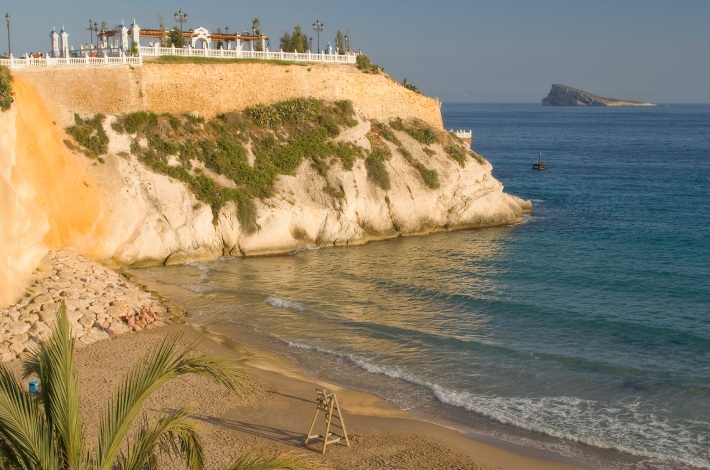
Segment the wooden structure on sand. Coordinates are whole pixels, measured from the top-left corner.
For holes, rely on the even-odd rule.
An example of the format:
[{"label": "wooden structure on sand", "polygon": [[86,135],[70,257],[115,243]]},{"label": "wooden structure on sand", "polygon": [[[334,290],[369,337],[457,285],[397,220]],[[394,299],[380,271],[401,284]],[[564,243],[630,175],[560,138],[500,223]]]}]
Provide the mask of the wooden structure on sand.
[{"label": "wooden structure on sand", "polygon": [[[326,390],[316,389],[317,396],[316,401],[317,405],[315,414],[310,427],[305,441],[303,446],[313,448],[308,446],[309,441],[319,439],[323,439],[321,452],[325,454],[327,446],[331,444],[338,443],[344,440],[345,444],[349,447],[349,441],[347,433],[340,409],[335,394],[333,393],[328,394]],[[314,428],[320,412],[324,412],[325,424],[325,430],[323,434],[312,434]],[[338,432],[331,430],[333,428],[338,428]]]}]

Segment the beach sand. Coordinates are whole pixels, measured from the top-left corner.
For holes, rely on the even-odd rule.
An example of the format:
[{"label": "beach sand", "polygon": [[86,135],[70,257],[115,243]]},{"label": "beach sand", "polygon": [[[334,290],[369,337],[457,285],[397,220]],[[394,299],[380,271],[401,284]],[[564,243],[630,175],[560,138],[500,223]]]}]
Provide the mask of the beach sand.
[{"label": "beach sand", "polygon": [[[76,353],[82,413],[88,447],[94,448],[98,434],[99,420],[111,395],[134,364],[169,335],[179,334],[185,342],[199,341],[198,351],[225,357],[244,372],[245,395],[240,398],[222,386],[198,377],[181,377],[163,386],[145,404],[143,410],[149,419],[164,411],[189,406],[192,417],[200,424],[207,469],[218,469],[246,451],[257,447],[269,455],[296,453],[315,468],[348,469],[545,469],[556,470],[584,468],[558,455],[483,437],[472,439],[454,430],[411,417],[388,402],[372,395],[342,388],[307,376],[285,357],[257,346],[248,332],[231,330],[229,338],[191,324],[156,322],[137,334],[121,323],[118,316],[154,303],[165,319],[178,314],[179,307],[112,271],[70,250],[51,251],[19,303],[0,311],[0,322],[16,333],[6,335],[4,346],[18,347],[4,352],[5,365],[19,376],[22,366],[15,354],[23,356],[34,339],[30,335],[40,326],[47,330],[61,301],[66,302],[76,340]],[[316,388],[336,393],[351,445],[329,445],[326,454],[304,448],[304,441],[316,410]],[[107,318],[117,336],[114,340],[94,326]],[[324,433],[323,413],[320,413],[314,433]],[[165,460],[160,468],[182,468],[181,463]]]},{"label": "beach sand", "polygon": [[[371,395],[341,388],[304,375],[286,359],[268,351],[247,347],[192,325],[174,324],[137,333],[129,332],[114,339],[80,347],[76,353],[86,436],[91,447],[95,444],[99,419],[109,396],[129,369],[151,348],[158,344],[166,335],[180,334],[185,341],[200,340],[198,351],[224,356],[244,370],[248,392],[246,398],[239,398],[221,386],[203,378],[181,377],[165,385],[143,407],[149,418],[164,410],[189,405],[192,417],[200,424],[207,468],[219,468],[250,448],[259,447],[269,454],[287,452],[300,454],[316,468],[349,469],[418,469],[438,468],[455,469],[567,469],[580,468],[565,462],[542,458],[467,438],[454,430],[412,418],[385,401]],[[304,439],[316,410],[316,387],[336,393],[350,439],[350,446],[330,444],[325,455],[304,448]],[[321,412],[315,431],[323,432]],[[181,468],[174,462],[169,462],[163,468]],[[7,365],[19,371],[19,360]]]}]

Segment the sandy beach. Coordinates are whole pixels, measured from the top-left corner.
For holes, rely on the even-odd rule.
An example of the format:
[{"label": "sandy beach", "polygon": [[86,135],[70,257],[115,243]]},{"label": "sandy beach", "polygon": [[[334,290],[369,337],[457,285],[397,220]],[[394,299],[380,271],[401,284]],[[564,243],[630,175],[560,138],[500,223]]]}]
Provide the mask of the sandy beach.
[{"label": "sandy beach", "polygon": [[[187,341],[200,340],[198,351],[227,357],[246,371],[249,394],[245,399],[238,398],[222,387],[205,379],[190,377],[180,378],[162,388],[144,407],[148,416],[186,404],[191,407],[194,419],[200,422],[208,468],[219,468],[248,448],[259,447],[271,453],[294,452],[302,454],[314,467],[339,469],[406,468],[493,469],[574,469],[573,465],[534,457],[469,439],[453,430],[411,418],[379,398],[318,381],[304,375],[283,358],[267,351],[252,349],[187,324],[174,324],[137,333],[127,332],[116,339],[102,341],[80,348],[77,353],[78,369],[86,431],[90,441],[96,435],[99,413],[108,397],[131,366],[147,351],[167,335],[180,334]],[[325,455],[303,448],[304,438],[315,412],[315,388],[325,388],[336,393],[351,442],[350,447],[330,444]],[[12,367],[19,367],[19,361],[13,361]]]},{"label": "sandy beach", "polygon": [[[68,312],[74,328],[82,410],[88,444],[93,447],[97,434],[99,417],[108,399],[132,366],[168,335],[180,335],[185,342],[199,342],[197,351],[225,357],[244,372],[245,397],[238,397],[221,386],[203,378],[181,377],[161,388],[143,407],[148,418],[165,410],[187,405],[201,427],[207,468],[217,469],[247,450],[257,447],[270,454],[297,453],[315,468],[350,469],[402,469],[417,468],[478,469],[583,469],[555,454],[543,454],[534,448],[516,447],[503,442],[491,444],[469,438],[455,430],[413,418],[386,401],[372,395],[343,388],[307,376],[287,359],[273,352],[252,346],[246,337],[230,339],[195,325],[169,319],[178,309],[166,299],[160,299],[114,272],[71,251],[58,251],[47,255],[34,283],[20,304],[8,308],[9,321],[16,316],[26,332],[8,339],[15,344],[25,345],[36,339],[30,333],[45,321],[52,322],[56,304],[66,298],[73,302]],[[329,445],[325,455],[304,447],[305,436],[316,411],[316,388],[336,393],[351,445]],[[131,331],[117,319],[121,313],[154,302],[167,324],[160,320],[141,332]],[[116,333],[113,338],[93,326],[107,318]],[[4,363],[18,374],[22,364],[16,359]],[[319,434],[325,430],[321,412],[314,431]],[[179,462],[166,462],[164,468],[180,468]],[[86,285],[102,280],[90,290]]]}]

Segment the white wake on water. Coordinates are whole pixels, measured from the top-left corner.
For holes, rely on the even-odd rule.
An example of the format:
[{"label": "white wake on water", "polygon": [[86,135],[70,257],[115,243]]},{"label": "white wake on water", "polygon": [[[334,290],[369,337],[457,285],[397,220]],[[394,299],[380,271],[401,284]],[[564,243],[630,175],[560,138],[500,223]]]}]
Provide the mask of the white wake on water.
[{"label": "white wake on water", "polygon": [[265,301],[266,303],[275,307],[280,308],[294,310],[301,312],[305,310],[303,305],[297,302],[283,299],[273,296],[269,296]]}]

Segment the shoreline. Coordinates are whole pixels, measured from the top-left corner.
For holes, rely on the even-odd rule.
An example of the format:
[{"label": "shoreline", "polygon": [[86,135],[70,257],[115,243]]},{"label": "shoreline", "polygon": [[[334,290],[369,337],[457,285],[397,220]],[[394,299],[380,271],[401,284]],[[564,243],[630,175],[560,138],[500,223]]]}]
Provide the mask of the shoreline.
[{"label": "shoreline", "polygon": [[[251,353],[242,365],[259,378],[292,390],[300,402],[310,402],[304,405],[307,419],[300,422],[304,438],[315,407],[315,388],[324,388],[337,394],[349,434],[360,436],[365,428],[398,433],[423,434],[429,438],[464,454],[483,468],[572,470],[592,468],[564,456],[537,448],[512,443],[491,437],[470,435],[448,426],[410,415],[389,402],[369,393],[349,389],[308,375],[287,358],[276,352],[229,338],[200,325],[192,323],[180,325],[170,325],[160,330],[167,331],[182,330],[189,339],[205,338],[204,343],[210,351],[222,355],[225,350],[230,351],[245,350]],[[329,446],[327,455],[337,446]],[[244,336],[250,333],[240,331]],[[348,452],[344,447],[340,452]]]},{"label": "shoreline", "polygon": [[[310,376],[281,354],[248,340],[251,334],[239,328],[228,337],[197,324],[160,322],[138,333],[120,327],[119,313],[142,304],[155,302],[166,316],[177,306],[174,302],[104,266],[86,259],[71,250],[50,251],[44,259],[26,296],[7,311],[17,311],[26,329],[37,328],[32,322],[51,322],[57,299],[67,297],[76,326],[78,369],[83,414],[88,441],[94,438],[98,414],[89,410],[101,409],[121,378],[145,351],[169,334],[180,333],[187,342],[201,339],[198,350],[224,356],[255,378],[250,387],[251,400],[241,400],[229,395],[220,387],[202,379],[185,378],[163,387],[144,409],[149,416],[155,416],[163,408],[186,404],[193,406],[193,417],[202,423],[207,468],[218,468],[243,450],[258,445],[269,448],[269,452],[304,452],[314,464],[338,469],[371,468],[412,468],[539,469],[568,470],[590,468],[566,457],[536,448],[510,443],[491,437],[465,434],[456,429],[408,415],[394,405],[371,394],[338,386]],[[350,448],[332,444],[325,455],[307,451],[303,443],[315,410],[315,388],[324,388],[337,394],[351,442]],[[115,339],[93,326],[91,322],[107,317],[117,329]],[[16,336],[24,347],[35,340],[29,331]],[[4,363],[12,370],[20,371],[19,359]],[[103,281],[109,286],[108,292],[101,286]],[[22,358],[24,353],[18,350],[16,355]]]}]

